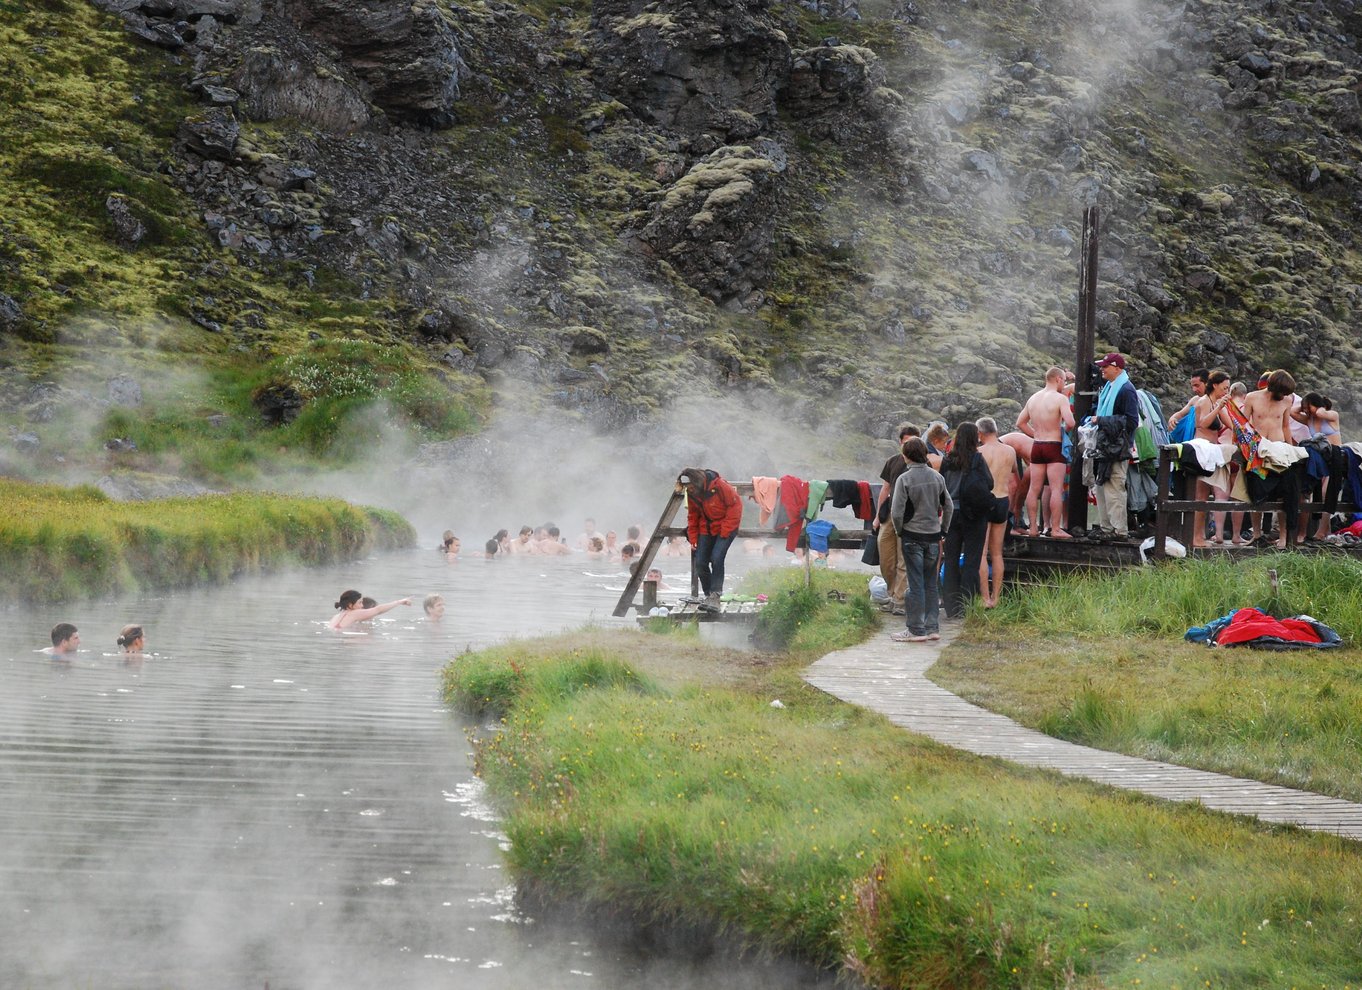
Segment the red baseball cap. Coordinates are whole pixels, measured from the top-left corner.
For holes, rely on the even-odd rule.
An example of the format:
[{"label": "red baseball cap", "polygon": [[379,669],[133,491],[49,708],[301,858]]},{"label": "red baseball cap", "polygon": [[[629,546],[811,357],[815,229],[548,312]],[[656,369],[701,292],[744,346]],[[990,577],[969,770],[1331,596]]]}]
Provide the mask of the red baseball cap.
[{"label": "red baseball cap", "polygon": [[1110,352],[1100,360],[1096,362],[1097,367],[1101,368],[1114,365],[1120,369],[1124,370],[1125,366],[1125,359],[1120,353],[1114,352]]}]

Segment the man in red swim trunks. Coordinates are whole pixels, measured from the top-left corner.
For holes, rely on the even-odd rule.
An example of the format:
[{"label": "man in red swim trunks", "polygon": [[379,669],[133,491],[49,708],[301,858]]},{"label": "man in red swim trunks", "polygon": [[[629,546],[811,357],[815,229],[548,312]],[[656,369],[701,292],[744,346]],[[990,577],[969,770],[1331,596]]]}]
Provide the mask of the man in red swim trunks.
[{"label": "man in red swim trunks", "polygon": [[1062,528],[1065,473],[1069,468],[1063,454],[1062,430],[1074,428],[1075,422],[1068,396],[1064,392],[1065,372],[1057,366],[1047,369],[1045,386],[1029,398],[1017,420],[1016,428],[1034,439],[1031,452],[1029,487],[1026,498],[1030,527],[1027,535],[1039,536],[1041,527],[1040,507],[1039,502],[1042,488],[1048,482],[1050,486],[1049,507],[1050,536],[1067,540],[1069,534]]}]

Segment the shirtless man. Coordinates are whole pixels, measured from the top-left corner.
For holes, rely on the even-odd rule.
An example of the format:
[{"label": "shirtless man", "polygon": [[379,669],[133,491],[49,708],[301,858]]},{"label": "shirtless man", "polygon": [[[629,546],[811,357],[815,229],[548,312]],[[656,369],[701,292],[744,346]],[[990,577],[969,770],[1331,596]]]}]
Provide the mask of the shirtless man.
[{"label": "shirtless man", "polygon": [[1192,413],[1193,408],[1197,401],[1206,394],[1210,371],[1206,369],[1196,369],[1190,377],[1190,385],[1193,394],[1186,404],[1169,418],[1167,424],[1170,434],[1183,418]]},{"label": "shirtless man", "polygon": [[988,517],[988,525],[980,571],[980,586],[985,608],[995,607],[1000,597],[1004,572],[1003,545],[1010,506],[1009,486],[1015,474],[1016,454],[1012,447],[1002,443],[998,437],[996,423],[992,418],[984,417],[976,422],[981,441],[979,451],[988,465],[993,479],[994,506]]},{"label": "shirtless man", "polygon": [[1074,428],[1075,422],[1069,399],[1065,394],[1065,372],[1057,366],[1047,369],[1044,387],[1029,398],[1017,420],[1016,429],[1033,438],[1028,491],[1025,499],[1030,523],[1029,536],[1039,536],[1041,525],[1039,501],[1042,487],[1048,482],[1050,486],[1049,508],[1050,536],[1067,540],[1070,536],[1061,526],[1064,493],[1064,481],[1068,466],[1063,454],[1062,430]]},{"label": "shirtless man", "polygon": [[51,646],[39,651],[54,656],[67,656],[78,651],[80,643],[80,638],[76,626],[70,623],[62,622],[54,626],[50,632]]},{"label": "shirtless man", "polygon": [[528,526],[521,526],[516,539],[510,542],[510,552],[518,554],[532,554],[539,553],[537,543],[533,538],[533,530]]},{"label": "shirtless man", "polygon": [[548,555],[566,555],[572,552],[571,548],[561,540],[561,534],[557,527],[546,528],[544,538],[537,542],[537,553]]},{"label": "shirtless man", "polygon": [[1012,449],[1016,458],[1009,484],[1010,509],[1015,525],[1020,525],[1026,496],[1029,489],[1029,466],[1034,440],[1025,434],[1017,431],[1013,431],[1000,437],[1000,442]]},{"label": "shirtless man", "polygon": [[[1293,392],[1296,388],[1294,379],[1287,371],[1279,369],[1268,375],[1266,387],[1250,394],[1244,399],[1244,412],[1250,423],[1264,439],[1287,443],[1292,442],[1290,431]],[[1278,548],[1285,548],[1287,535],[1284,512],[1278,511]],[[1256,533],[1255,538],[1261,537],[1262,533]],[[1257,514],[1256,518],[1261,519],[1263,514]]]}]

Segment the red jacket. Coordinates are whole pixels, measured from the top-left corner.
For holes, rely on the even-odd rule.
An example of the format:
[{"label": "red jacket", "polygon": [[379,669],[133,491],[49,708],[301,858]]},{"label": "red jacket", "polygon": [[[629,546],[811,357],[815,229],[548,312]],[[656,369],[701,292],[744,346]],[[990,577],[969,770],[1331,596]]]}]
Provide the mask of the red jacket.
[{"label": "red jacket", "polygon": [[716,535],[722,537],[735,535],[740,526],[743,509],[742,502],[733,486],[712,471],[705,471],[704,491],[699,498],[688,497],[688,536],[690,544],[695,547],[701,534]]}]

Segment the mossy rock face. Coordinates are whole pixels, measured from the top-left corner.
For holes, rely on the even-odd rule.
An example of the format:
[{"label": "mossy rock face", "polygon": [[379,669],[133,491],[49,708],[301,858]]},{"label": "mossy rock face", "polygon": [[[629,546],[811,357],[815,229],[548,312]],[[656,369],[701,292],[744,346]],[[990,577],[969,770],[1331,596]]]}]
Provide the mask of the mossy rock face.
[{"label": "mossy rock face", "polygon": [[767,281],[769,270],[779,188],[775,181],[788,162],[782,147],[764,139],[756,146],[722,147],[699,161],[665,193],[653,218],[638,236],[652,252],[664,259],[698,291],[718,303],[731,303],[738,307],[753,305],[752,294]]},{"label": "mossy rock face", "polygon": [[709,132],[720,138],[751,138],[775,115],[777,92],[788,74],[791,57],[789,41],[765,2],[748,0],[720,4],[709,0],[663,0],[644,9],[632,0],[593,0],[592,17],[595,69],[605,88],[644,120],[691,136]]},{"label": "mossy rock face", "polygon": [[[113,361],[198,362],[214,383],[207,399],[147,413],[212,479],[263,470],[278,447],[332,452],[355,395],[310,394],[280,368],[316,343],[396,347],[415,377],[389,376],[363,394],[397,402],[422,435],[474,422],[498,393],[620,423],[661,413],[676,394],[771,393],[779,405],[846,399],[820,428],[879,434],[877,406],[998,415],[1074,353],[1080,208],[1102,207],[1098,349],[1126,348],[1138,383],[1180,395],[1189,365],[1218,364],[1242,377],[1279,362],[1355,416],[1362,352],[1353,330],[1362,306],[1359,57],[1341,38],[1358,31],[1346,11],[1256,10],[1215,2],[1187,9],[1176,36],[1143,11],[1006,3],[860,11],[860,21],[833,17],[833,7],[700,0],[431,4],[307,2],[295,18],[277,1],[196,0],[192,19],[160,2],[122,10],[120,22],[70,0],[32,5],[0,34],[0,178],[8,197],[0,225],[0,357],[37,380]],[[293,421],[267,428],[249,397],[268,384],[293,388],[305,403]],[[240,434],[214,452],[197,405],[226,411]],[[16,430],[39,433],[41,460],[57,443],[19,402],[6,404]]]}]

